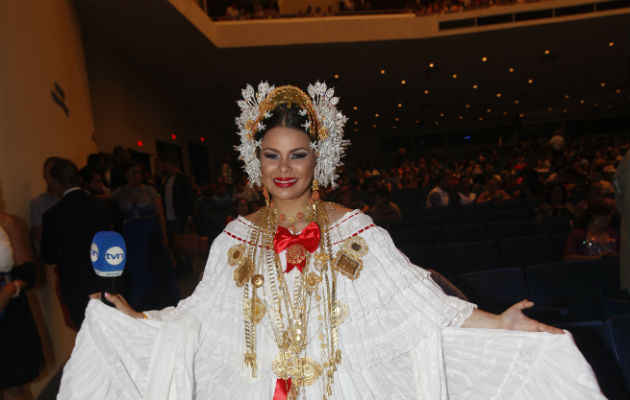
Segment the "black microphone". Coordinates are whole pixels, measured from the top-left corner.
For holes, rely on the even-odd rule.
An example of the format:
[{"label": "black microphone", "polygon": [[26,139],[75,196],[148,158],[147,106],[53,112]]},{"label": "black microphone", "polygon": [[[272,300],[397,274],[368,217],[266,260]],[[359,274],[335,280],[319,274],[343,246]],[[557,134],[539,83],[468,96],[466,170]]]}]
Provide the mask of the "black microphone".
[{"label": "black microphone", "polygon": [[[118,277],[122,275],[125,266],[126,258],[126,245],[124,239],[119,233],[112,231],[99,231],[94,236],[91,244],[90,253],[91,262],[95,272],[99,276],[105,278],[108,282],[106,291],[111,294],[117,294],[116,282]],[[105,299],[103,291],[100,299],[106,304],[113,306],[113,304]]]}]

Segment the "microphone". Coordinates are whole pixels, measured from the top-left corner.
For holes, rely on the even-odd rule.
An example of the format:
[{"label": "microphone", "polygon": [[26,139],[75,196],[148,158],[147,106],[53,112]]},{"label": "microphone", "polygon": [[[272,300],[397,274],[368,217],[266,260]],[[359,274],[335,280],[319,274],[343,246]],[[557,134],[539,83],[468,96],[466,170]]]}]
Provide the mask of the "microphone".
[{"label": "microphone", "polygon": [[[90,249],[90,259],[95,273],[99,276],[106,279],[108,282],[106,291],[112,294],[117,294],[116,283],[116,278],[122,275],[125,266],[126,258],[126,245],[124,239],[119,233],[112,231],[99,231],[94,235]],[[101,299],[104,303],[113,306],[110,302],[105,299],[103,291]]]}]

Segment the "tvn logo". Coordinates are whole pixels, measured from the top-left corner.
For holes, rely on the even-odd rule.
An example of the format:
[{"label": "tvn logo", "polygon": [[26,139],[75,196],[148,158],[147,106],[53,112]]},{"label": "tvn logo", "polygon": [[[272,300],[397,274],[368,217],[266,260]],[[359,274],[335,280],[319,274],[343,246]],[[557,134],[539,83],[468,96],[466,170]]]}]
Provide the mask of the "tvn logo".
[{"label": "tvn logo", "polygon": [[121,248],[117,246],[113,246],[108,249],[105,254],[105,260],[107,264],[114,266],[121,264],[123,261],[125,256],[124,252]]}]

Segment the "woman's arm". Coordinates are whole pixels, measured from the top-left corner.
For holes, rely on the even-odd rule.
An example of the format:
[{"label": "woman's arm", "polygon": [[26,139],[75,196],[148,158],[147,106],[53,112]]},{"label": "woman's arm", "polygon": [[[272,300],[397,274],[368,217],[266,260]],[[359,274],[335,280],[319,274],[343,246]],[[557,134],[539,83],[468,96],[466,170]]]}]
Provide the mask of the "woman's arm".
[{"label": "woman's arm", "polygon": [[557,334],[564,333],[561,329],[544,324],[529,318],[523,314],[522,310],[532,307],[534,303],[528,300],[523,300],[515,304],[499,315],[486,312],[482,310],[476,309],[473,312],[463,323],[461,327],[474,328],[502,329],[540,332],[545,332]]}]

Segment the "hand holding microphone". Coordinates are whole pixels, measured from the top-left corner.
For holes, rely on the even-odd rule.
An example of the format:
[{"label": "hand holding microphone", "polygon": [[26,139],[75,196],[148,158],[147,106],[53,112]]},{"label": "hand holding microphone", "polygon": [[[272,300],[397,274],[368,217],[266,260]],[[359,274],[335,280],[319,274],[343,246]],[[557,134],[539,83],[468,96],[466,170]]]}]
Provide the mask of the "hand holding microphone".
[{"label": "hand holding microphone", "polygon": [[110,306],[114,307],[127,314],[135,318],[141,318],[142,314],[132,309],[122,295],[118,294],[116,284],[117,278],[121,276],[125,267],[126,257],[126,247],[124,239],[119,233],[111,231],[101,231],[96,233],[92,241],[90,252],[90,259],[95,272],[99,276],[106,279],[107,282],[105,290],[99,295],[94,295],[89,297],[96,298],[100,297],[101,301]]}]

